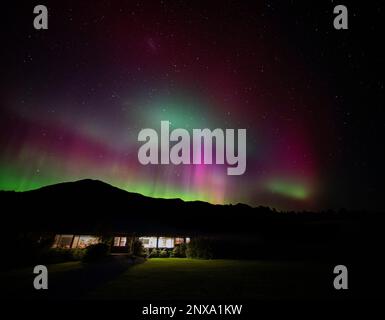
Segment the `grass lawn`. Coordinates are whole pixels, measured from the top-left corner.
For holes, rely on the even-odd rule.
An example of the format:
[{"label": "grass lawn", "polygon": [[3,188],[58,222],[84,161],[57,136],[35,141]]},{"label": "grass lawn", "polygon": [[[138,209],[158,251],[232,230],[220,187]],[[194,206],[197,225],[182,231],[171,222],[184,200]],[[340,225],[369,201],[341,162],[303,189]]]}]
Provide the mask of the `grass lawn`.
[{"label": "grass lawn", "polygon": [[281,262],[229,260],[204,260],[173,258],[152,258],[141,264],[133,266],[113,280],[104,284],[88,294],[86,298],[109,299],[127,299],[142,300],[146,299],[159,300],[175,299],[180,300],[203,299],[268,299],[291,298],[318,298],[323,297],[330,298],[336,290],[332,290],[333,272],[332,266],[311,262]]}]

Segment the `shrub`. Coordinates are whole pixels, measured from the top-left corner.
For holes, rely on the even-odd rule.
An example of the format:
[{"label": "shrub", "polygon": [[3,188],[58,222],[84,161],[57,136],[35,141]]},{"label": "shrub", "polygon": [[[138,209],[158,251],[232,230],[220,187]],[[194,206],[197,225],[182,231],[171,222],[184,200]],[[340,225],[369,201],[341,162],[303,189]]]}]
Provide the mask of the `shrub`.
[{"label": "shrub", "polygon": [[150,255],[150,249],[148,248],[144,248],[143,253],[144,251],[143,256],[145,257],[149,257]]},{"label": "shrub", "polygon": [[83,257],[83,261],[88,262],[94,262],[102,260],[108,256],[109,254],[109,246],[104,243],[99,243],[97,244],[90,245],[85,249],[85,253]]},{"label": "shrub", "polygon": [[72,254],[73,260],[82,260],[85,254],[86,250],[87,249],[76,248],[71,250]]},{"label": "shrub", "polygon": [[183,244],[176,245],[172,251],[170,256],[174,257],[178,257],[183,258],[181,257],[186,257],[186,244],[182,243]]},{"label": "shrub", "polygon": [[196,245],[197,239],[192,239],[188,245],[186,251],[186,256],[189,258],[196,258],[197,256],[197,252]]},{"label": "shrub", "polygon": [[162,249],[159,254],[159,257],[162,258],[168,258],[169,256],[169,254],[167,250],[163,249]]},{"label": "shrub", "polygon": [[77,261],[82,259],[85,253],[85,249],[79,249],[81,248],[75,249],[53,248],[52,248],[46,251],[39,259],[39,262],[44,263],[50,264],[51,263],[58,263],[70,261]]},{"label": "shrub", "polygon": [[180,257],[184,258],[186,257],[186,253],[187,245],[184,243],[183,243],[179,245],[180,249]]},{"label": "shrub", "polygon": [[170,255],[172,257],[180,257],[180,246],[178,245],[176,245],[173,249]]},{"label": "shrub", "polygon": [[132,253],[135,256],[139,257],[143,257],[147,256],[146,251],[144,249],[142,241],[138,240],[140,239],[135,239],[133,244]]},{"label": "shrub", "polygon": [[[19,232],[10,232],[13,234],[8,236],[8,229],[0,235],[3,244],[1,253],[3,258],[1,262],[0,270],[5,270],[9,268],[23,266],[47,263],[45,258],[50,255],[50,251],[54,238],[54,233],[49,233]],[[12,245],[8,244],[10,237],[12,237]]]},{"label": "shrub", "polygon": [[102,235],[98,237],[100,242],[105,244],[109,246],[110,248],[113,244],[114,237],[109,235]]},{"label": "shrub", "polygon": [[212,247],[211,242],[209,239],[203,238],[196,238],[191,240],[187,247],[186,252],[186,256],[190,258],[212,259],[213,257],[213,251]]},{"label": "shrub", "polygon": [[155,248],[153,248],[149,255],[149,258],[154,258],[159,257],[159,251]]},{"label": "shrub", "polygon": [[74,257],[71,249],[55,248],[53,248],[48,251],[42,258],[45,263],[58,263],[63,262],[76,260]]}]

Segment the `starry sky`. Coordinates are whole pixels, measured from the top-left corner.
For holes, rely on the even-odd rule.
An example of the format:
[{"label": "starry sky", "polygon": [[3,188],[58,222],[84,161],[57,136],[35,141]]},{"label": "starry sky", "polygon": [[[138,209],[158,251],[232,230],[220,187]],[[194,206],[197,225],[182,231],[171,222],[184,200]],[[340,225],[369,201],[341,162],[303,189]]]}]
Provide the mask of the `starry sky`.
[{"label": "starry sky", "polygon": [[[22,191],[60,182],[89,178],[98,179],[129,191],[142,193],[147,196],[207,201],[213,203],[242,203],[269,206],[282,210],[316,210],[345,208],[383,210],[384,144],[383,54],[378,46],[383,9],[378,2],[367,4],[344,1],[349,11],[349,30],[338,31],[333,28],[333,1],[321,1],[317,4],[303,1],[170,1],[47,1],[7,4],[2,49],[0,124],[0,189]],[[174,128],[235,128],[247,128],[247,170],[243,176],[228,176],[224,165],[141,165],[136,156],[141,143],[136,140],[141,128],[153,128],[160,131],[160,120],[169,120]],[[33,6],[44,3],[49,9],[49,30],[34,30],[33,25]]]}]

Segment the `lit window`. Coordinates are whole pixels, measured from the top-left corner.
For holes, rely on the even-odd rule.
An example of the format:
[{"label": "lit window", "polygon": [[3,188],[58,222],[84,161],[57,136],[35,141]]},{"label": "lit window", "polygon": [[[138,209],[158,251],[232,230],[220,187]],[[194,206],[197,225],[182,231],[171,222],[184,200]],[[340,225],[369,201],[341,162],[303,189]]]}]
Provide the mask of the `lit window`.
[{"label": "lit window", "polygon": [[56,235],[55,237],[55,241],[53,247],[62,248],[68,249],[71,248],[72,241],[73,239],[73,235]]},{"label": "lit window", "polygon": [[173,248],[174,246],[174,240],[173,238],[163,237],[159,237],[158,246],[160,248]]},{"label": "lit window", "polygon": [[120,242],[119,246],[124,247],[122,246],[126,246],[127,238],[126,237],[122,237],[120,238]]},{"label": "lit window", "polygon": [[186,238],[186,243],[189,243],[190,242],[190,238]]},{"label": "lit window", "polygon": [[181,244],[184,243],[184,238],[175,238],[175,242],[176,246],[177,244]]},{"label": "lit window", "polygon": [[114,246],[117,247],[122,247],[126,246],[127,242],[127,237],[114,237]]},{"label": "lit window", "polygon": [[99,238],[94,236],[82,235],[80,236],[75,236],[72,248],[86,248],[87,246],[99,243]]},{"label": "lit window", "polygon": [[146,248],[156,248],[157,246],[157,238],[155,237],[140,237],[139,239],[142,243],[145,249]]},{"label": "lit window", "polygon": [[52,247],[54,248],[58,247],[58,246],[60,239],[60,235],[55,235],[54,243],[53,243]]},{"label": "lit window", "polygon": [[77,236],[71,235],[56,235],[53,247],[56,248],[63,248],[67,249],[74,248],[84,248],[90,245],[95,244],[100,242],[98,237],[85,235],[75,235]]},{"label": "lit window", "polygon": [[74,236],[74,238],[72,244],[72,248],[77,248],[77,247],[79,243],[80,236]]}]

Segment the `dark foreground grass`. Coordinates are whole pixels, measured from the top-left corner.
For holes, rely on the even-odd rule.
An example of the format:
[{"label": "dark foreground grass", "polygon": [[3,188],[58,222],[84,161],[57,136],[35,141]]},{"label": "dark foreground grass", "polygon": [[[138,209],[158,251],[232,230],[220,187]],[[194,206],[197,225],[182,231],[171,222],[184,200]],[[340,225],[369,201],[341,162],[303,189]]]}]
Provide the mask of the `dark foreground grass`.
[{"label": "dark foreground grass", "polygon": [[88,294],[88,298],[95,299],[166,300],[217,299],[233,300],[250,299],[332,298],[338,296],[333,288],[333,266],[314,262],[280,262],[228,260],[204,260],[173,258],[154,258],[148,260],[144,263],[133,266],[114,280],[103,285]]},{"label": "dark foreground grass", "polygon": [[[0,273],[0,281],[2,284],[2,295],[9,298],[26,298],[30,297],[32,293],[36,292],[33,287],[33,281],[36,275],[33,272],[33,266],[30,266]],[[82,269],[83,265],[78,261],[73,261],[71,262],[67,262],[55,264],[48,265],[49,283],[51,282],[50,280],[67,273]]]}]

